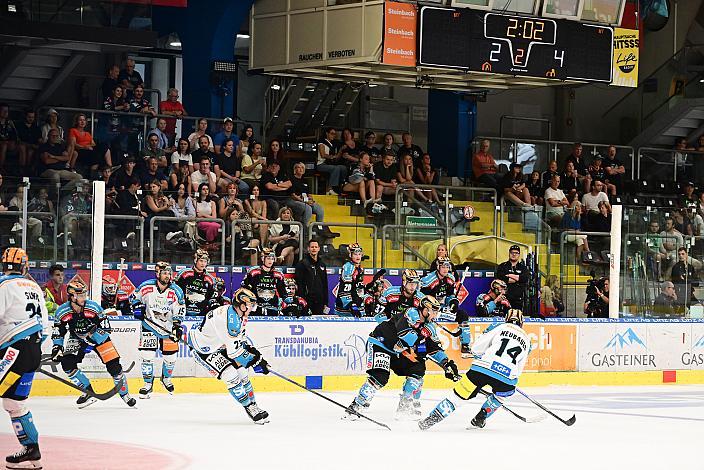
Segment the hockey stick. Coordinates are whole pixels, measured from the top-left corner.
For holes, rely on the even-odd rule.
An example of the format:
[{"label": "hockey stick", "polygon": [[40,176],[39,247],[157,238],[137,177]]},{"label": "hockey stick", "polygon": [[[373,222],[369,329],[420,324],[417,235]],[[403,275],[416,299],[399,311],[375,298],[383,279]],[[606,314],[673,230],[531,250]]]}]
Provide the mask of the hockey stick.
[{"label": "hockey stick", "polygon": [[435,323],[442,329],[449,334],[454,337],[460,337],[461,335],[461,331],[458,329],[457,331],[453,331],[444,326],[440,323]]},{"label": "hockey stick", "polygon": [[544,406],[530,397],[521,390],[516,387],[516,391],[527,399],[532,403],[567,426],[572,426],[576,421],[576,415],[574,415],[570,418],[566,420],[563,419],[553,412],[548,409]]},{"label": "hockey stick", "polygon": [[524,417],[511,409],[505,405],[505,403],[500,400],[492,393],[490,393],[480,388],[479,387],[478,392],[487,397],[494,395],[494,398],[501,403],[503,409],[507,411],[515,417],[522,421],[526,423],[532,423],[539,422],[545,419],[545,415],[540,415],[533,417],[528,418]]},{"label": "hockey stick", "polygon": [[51,378],[60,382],[65,385],[88,395],[102,401],[106,400],[112,397],[119,392],[120,388],[117,384],[110,391],[103,393],[97,393],[89,389],[84,389],[77,386],[70,381],[66,380],[61,377],[43,369],[40,367],[37,371]]},{"label": "hockey stick", "polygon": [[120,265],[118,277],[117,281],[115,297],[113,303],[113,308],[116,309],[118,300],[118,296],[120,289],[121,284],[124,274],[124,270],[123,272],[122,265],[124,264],[125,258],[120,258]]},{"label": "hockey stick", "polygon": [[[54,366],[55,363],[51,360],[51,355],[47,354],[43,354],[40,363],[40,365],[47,365]],[[135,361],[132,361],[128,367],[127,368],[123,368],[123,372],[126,373],[130,372],[134,367],[135,365]],[[96,371],[99,372],[105,372],[103,371]]]},{"label": "hockey stick", "polygon": [[[140,320],[148,324],[154,328],[159,330],[164,334],[168,335],[169,339],[173,340],[174,341],[172,337],[172,332],[167,331],[165,328],[146,318],[146,316],[142,316],[144,317]],[[174,342],[180,342],[180,338],[176,338],[178,339]]]},{"label": "hockey stick", "polygon": [[[326,400],[348,411],[348,407],[322,394],[310,389],[303,385],[269,368],[270,373],[292,384]],[[388,430],[392,430],[389,426],[385,424],[370,418],[356,411],[354,413],[358,416],[371,422]]]}]

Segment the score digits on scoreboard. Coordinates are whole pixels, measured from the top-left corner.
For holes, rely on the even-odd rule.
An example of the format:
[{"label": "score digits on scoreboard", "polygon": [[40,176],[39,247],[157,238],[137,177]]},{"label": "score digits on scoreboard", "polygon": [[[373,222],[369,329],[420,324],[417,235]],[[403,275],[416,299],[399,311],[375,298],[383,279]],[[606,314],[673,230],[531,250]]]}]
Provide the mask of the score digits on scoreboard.
[{"label": "score digits on scoreboard", "polygon": [[[533,46],[541,44],[550,45],[555,45],[557,28],[555,20],[509,16],[489,13],[484,17],[484,37],[499,42],[493,42],[489,62],[496,62],[500,60],[497,56],[501,53],[504,46],[509,48],[510,57],[514,67],[525,68],[528,64]],[[564,50],[561,55],[564,57]]]}]

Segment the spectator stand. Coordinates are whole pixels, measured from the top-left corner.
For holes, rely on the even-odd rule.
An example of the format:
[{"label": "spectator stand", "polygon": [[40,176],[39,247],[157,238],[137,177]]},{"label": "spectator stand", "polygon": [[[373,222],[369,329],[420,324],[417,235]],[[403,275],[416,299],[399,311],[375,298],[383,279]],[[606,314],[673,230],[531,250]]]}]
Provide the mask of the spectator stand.
[{"label": "spectator stand", "polygon": [[[226,222],[220,218],[204,218],[188,217],[162,216],[152,216],[149,221],[149,262],[153,264],[154,260],[155,245],[160,247],[160,253],[169,252],[169,250],[162,250],[161,246],[159,233],[164,232],[164,230],[159,230],[158,221],[181,222],[214,222],[220,224],[219,234],[220,232],[220,246],[218,251],[220,252],[220,264],[224,265],[226,262],[226,237],[225,228]],[[187,253],[186,258],[190,259],[193,253]],[[171,250],[173,253],[178,254],[181,250]]]},{"label": "spectator stand", "polygon": [[[421,253],[423,245],[449,244],[446,228],[442,227],[427,227],[420,228],[416,225],[404,225],[388,224],[381,227],[381,267],[386,269],[394,267],[412,268],[419,269],[426,266],[430,266],[434,258],[430,255],[425,255]],[[400,261],[397,256],[392,257],[392,255],[400,255]],[[435,253],[435,249],[429,250]]]},{"label": "spectator stand", "polygon": [[[297,226],[299,229],[299,234],[303,233],[303,224],[297,221],[269,220],[257,220],[256,223],[267,225],[276,224],[284,226]],[[250,225],[253,223],[253,219],[236,219],[231,222],[231,233],[234,233],[237,226]],[[298,236],[298,256],[297,261],[300,261],[303,257],[305,253],[303,236]],[[236,258],[236,254],[235,237],[232,237],[231,244],[230,263],[235,266]]]},{"label": "spectator stand", "polygon": [[[112,233],[112,237],[105,237],[104,256],[107,262],[124,258],[132,262],[144,262],[144,218],[140,216],[122,215],[113,215],[105,214],[107,233]],[[77,238],[77,234],[72,234],[74,238],[70,238],[67,233],[63,237],[63,260],[67,262],[72,259],[90,259],[91,253],[90,238]],[[63,218],[73,218],[80,220],[87,220],[91,227],[93,214],[67,214]],[[117,226],[126,231],[126,237],[114,236]],[[135,231],[131,230],[132,226],[123,224],[124,221],[134,221]],[[90,232],[80,235],[90,237]],[[73,255],[69,258],[69,246]],[[117,221],[111,225],[110,221]],[[131,241],[138,240],[138,244]]]},{"label": "spectator stand", "polygon": [[641,175],[647,175],[651,183],[658,181],[665,182],[688,181],[701,181],[704,177],[704,152],[699,151],[692,149],[680,150],[649,147],[640,147],[637,152],[636,163],[636,175],[638,180],[641,180]]}]

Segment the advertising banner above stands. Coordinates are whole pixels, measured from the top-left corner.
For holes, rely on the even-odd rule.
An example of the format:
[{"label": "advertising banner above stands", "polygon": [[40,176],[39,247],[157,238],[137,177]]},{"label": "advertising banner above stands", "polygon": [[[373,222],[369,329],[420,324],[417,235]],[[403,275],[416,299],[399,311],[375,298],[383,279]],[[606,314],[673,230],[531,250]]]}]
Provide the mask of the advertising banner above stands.
[{"label": "advertising banner above stands", "polygon": [[634,29],[614,28],[614,35],[613,72],[613,80],[611,84],[615,86],[628,87],[636,88],[638,85],[639,39],[639,31]]},{"label": "advertising banner above stands", "polygon": [[416,67],[417,14],[416,5],[397,2],[386,2],[384,6],[384,32],[382,62],[386,64],[411,67]]}]

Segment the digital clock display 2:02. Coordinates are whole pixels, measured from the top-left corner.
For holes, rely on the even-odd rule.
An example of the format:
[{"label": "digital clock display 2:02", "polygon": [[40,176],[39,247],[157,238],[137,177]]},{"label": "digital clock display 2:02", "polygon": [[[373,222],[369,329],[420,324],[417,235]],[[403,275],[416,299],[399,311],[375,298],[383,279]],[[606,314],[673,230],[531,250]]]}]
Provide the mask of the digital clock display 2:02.
[{"label": "digital clock display 2:02", "polygon": [[488,13],[484,19],[484,34],[485,38],[504,42],[509,48],[513,67],[525,67],[529,60],[531,51],[535,44],[555,45],[557,26],[553,20],[545,19],[510,16]]}]

